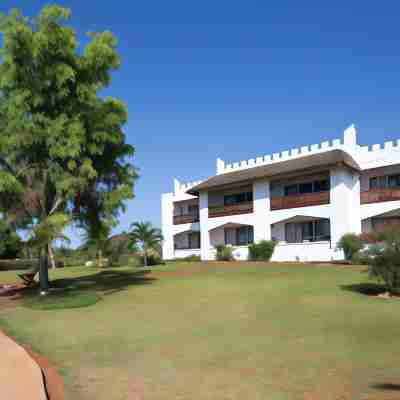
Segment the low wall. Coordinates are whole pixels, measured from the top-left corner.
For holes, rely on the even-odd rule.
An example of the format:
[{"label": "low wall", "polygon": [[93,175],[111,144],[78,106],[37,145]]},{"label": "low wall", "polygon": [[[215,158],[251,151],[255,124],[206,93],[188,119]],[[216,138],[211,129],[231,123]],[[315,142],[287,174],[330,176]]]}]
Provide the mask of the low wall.
[{"label": "low wall", "polygon": [[200,256],[200,249],[176,249],[174,252],[174,258],[183,258],[194,255],[196,256]]},{"label": "low wall", "polygon": [[341,259],[342,254],[334,249],[329,242],[324,241],[322,242],[292,243],[280,243],[276,245],[271,261],[299,261],[303,262],[312,261],[329,261]]}]

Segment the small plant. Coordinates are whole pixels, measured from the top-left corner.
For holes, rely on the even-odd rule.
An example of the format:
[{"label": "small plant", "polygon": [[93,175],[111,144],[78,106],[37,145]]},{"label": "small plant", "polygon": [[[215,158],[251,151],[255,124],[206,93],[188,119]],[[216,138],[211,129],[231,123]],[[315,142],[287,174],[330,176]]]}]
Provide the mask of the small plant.
[{"label": "small plant", "polygon": [[233,252],[233,248],[230,246],[223,245],[220,245],[216,246],[217,253],[216,254],[216,259],[219,261],[233,261],[234,259]]},{"label": "small plant", "polygon": [[259,242],[249,245],[249,260],[254,261],[268,261],[271,259],[276,243],[275,241],[267,240],[263,240]]},{"label": "small plant", "polygon": [[392,294],[400,294],[400,231],[394,231],[390,232],[386,232],[382,244],[374,246],[373,248],[369,250],[370,256],[370,263],[369,268],[370,276],[377,278],[385,283],[388,292]]},{"label": "small plant", "polygon": [[188,262],[199,262],[201,261],[201,257],[193,254],[188,256],[187,256],[182,259],[183,261]]},{"label": "small plant", "polygon": [[353,233],[349,233],[342,236],[337,245],[337,249],[343,250],[345,258],[348,261],[352,261],[353,257],[363,248],[363,244],[359,236]]}]

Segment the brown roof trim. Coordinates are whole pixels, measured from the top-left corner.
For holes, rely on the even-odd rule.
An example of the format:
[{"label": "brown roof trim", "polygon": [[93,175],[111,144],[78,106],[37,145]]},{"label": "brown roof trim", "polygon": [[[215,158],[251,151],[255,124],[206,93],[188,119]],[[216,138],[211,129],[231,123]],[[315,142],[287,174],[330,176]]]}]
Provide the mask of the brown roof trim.
[{"label": "brown roof trim", "polygon": [[340,149],[335,149],[329,151],[318,153],[277,162],[222,174],[214,176],[191,188],[186,192],[197,197],[200,191],[209,190],[215,188],[221,188],[228,185],[243,183],[263,178],[272,178],[277,179],[286,175],[302,175],[307,171],[311,171],[316,168],[327,168],[339,165],[343,165],[360,173],[360,167],[350,154]]}]

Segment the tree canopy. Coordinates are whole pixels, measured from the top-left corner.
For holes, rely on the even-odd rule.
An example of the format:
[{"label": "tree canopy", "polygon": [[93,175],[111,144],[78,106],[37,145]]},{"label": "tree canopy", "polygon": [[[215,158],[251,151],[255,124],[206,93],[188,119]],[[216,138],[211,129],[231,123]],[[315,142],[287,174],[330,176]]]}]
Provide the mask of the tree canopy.
[{"label": "tree canopy", "polygon": [[59,216],[51,221],[45,221],[52,215],[62,213],[69,214],[72,220],[89,230],[93,238],[115,223],[120,212],[124,210],[124,201],[133,197],[133,188],[137,173],[130,161],[134,154],[134,148],[127,142],[122,128],[127,120],[127,109],[123,101],[110,97],[101,97],[100,92],[111,84],[111,72],[119,67],[120,61],[116,48],[117,42],[112,32],[88,33],[89,43],[81,50],[74,29],[66,24],[70,16],[70,10],[57,5],[50,5],[43,8],[36,18],[25,18],[19,10],[12,10],[8,15],[0,16],[0,31],[3,37],[3,45],[0,56],[0,206],[5,214],[29,225],[52,224],[57,220],[65,225],[65,219]]}]

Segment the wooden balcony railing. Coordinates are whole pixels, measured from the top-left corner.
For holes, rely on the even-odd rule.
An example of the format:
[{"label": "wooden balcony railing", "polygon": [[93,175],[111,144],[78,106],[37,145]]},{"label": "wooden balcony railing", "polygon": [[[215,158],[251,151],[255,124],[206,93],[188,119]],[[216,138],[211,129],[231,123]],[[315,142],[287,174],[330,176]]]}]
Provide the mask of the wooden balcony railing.
[{"label": "wooden balcony railing", "polygon": [[377,189],[372,189],[368,191],[360,192],[360,200],[361,204],[366,204],[378,202],[382,202],[400,200],[400,188],[375,188]]},{"label": "wooden balcony railing", "polygon": [[312,193],[296,195],[285,196],[277,197],[272,197],[270,201],[270,206],[271,210],[276,210],[294,208],[301,207],[318,205],[329,204],[330,200],[330,194],[329,190],[324,192]]},{"label": "wooden balcony railing", "polygon": [[199,217],[198,215],[186,214],[187,215],[175,216],[173,218],[173,224],[175,225],[191,223],[194,223],[199,221]]},{"label": "wooden balcony railing", "polygon": [[209,207],[209,209],[208,214],[209,218],[235,215],[251,213],[253,212],[253,202],[242,202],[244,203],[240,203],[232,205],[226,205]]}]

